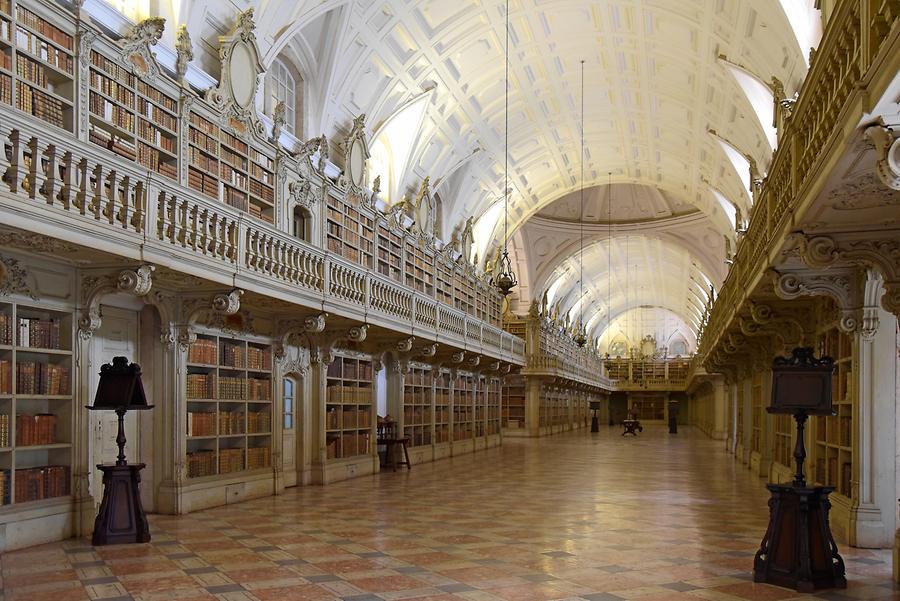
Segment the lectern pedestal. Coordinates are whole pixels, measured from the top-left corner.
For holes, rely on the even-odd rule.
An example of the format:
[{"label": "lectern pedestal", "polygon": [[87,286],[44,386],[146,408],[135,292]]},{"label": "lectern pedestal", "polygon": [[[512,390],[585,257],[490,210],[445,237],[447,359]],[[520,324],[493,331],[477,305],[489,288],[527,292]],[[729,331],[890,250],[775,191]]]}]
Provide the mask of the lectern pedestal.
[{"label": "lectern pedestal", "polygon": [[141,503],[139,490],[140,472],[146,465],[141,463],[129,465],[96,465],[103,472],[103,484],[104,490],[101,504],[95,523],[92,540],[92,544],[96,546],[111,544],[144,543],[150,541],[149,526]]},{"label": "lectern pedestal", "polygon": [[766,486],[771,491],[769,527],[754,560],[754,581],[792,588],[800,592],[810,592],[824,588],[846,588],[845,567],[830,530],[828,514],[831,506],[828,497],[833,488],[770,484]]}]

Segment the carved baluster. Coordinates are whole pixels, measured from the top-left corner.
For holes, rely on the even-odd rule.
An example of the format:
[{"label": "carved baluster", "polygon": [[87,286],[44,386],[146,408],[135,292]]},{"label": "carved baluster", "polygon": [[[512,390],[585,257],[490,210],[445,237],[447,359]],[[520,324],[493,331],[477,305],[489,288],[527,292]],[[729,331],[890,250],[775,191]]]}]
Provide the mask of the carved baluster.
[{"label": "carved baluster", "polygon": [[184,247],[186,247],[187,243],[189,216],[189,206],[187,200],[180,200],[177,207],[176,216],[177,222],[175,243],[180,244]]},{"label": "carved baluster", "polygon": [[40,189],[40,192],[44,197],[48,204],[52,205],[58,194],[60,185],[59,174],[57,168],[57,150],[55,144],[49,144],[44,150],[43,154],[45,158],[44,165],[44,180]]},{"label": "carved baluster", "polygon": [[6,157],[9,164],[3,176],[3,181],[8,185],[11,192],[16,193],[20,190],[20,183],[25,174],[20,171],[24,166],[24,143],[21,132],[15,128],[9,135],[9,145],[5,147]]},{"label": "carved baluster", "polygon": [[41,159],[38,139],[33,136],[27,142],[23,157],[24,161],[24,167],[26,171],[22,186],[22,190],[26,192],[30,198],[34,199],[37,195],[38,181],[38,174],[40,167]]},{"label": "carved baluster", "polygon": [[116,205],[120,203],[119,191],[121,177],[116,169],[111,169],[106,176],[106,186],[104,187],[105,197],[101,203],[99,214],[95,214],[95,218],[99,220],[101,214],[110,224],[114,224],[116,213]]},{"label": "carved baluster", "polygon": [[140,182],[135,186],[131,186],[131,177],[126,174],[120,181],[120,192],[118,195],[120,205],[114,215],[115,219],[122,228],[127,230],[129,226],[130,215],[135,212],[135,207],[138,202],[138,195],[140,192]]},{"label": "carved baluster", "polygon": [[169,194],[164,196],[164,203],[162,206],[163,215],[162,216],[162,220],[165,224],[165,230],[164,235],[166,240],[172,243],[174,242],[176,233],[175,226],[177,202],[177,198],[173,195]]},{"label": "carved baluster", "polygon": [[[150,191],[149,186],[142,181],[138,181],[134,189],[134,206],[131,218],[128,223],[134,230],[135,232],[140,233],[144,231],[144,226],[145,218],[148,214],[147,207]],[[152,212],[148,215],[152,218]]]},{"label": "carved baluster", "polygon": [[86,210],[91,187],[91,176],[89,171],[87,158],[82,158],[78,163],[76,170],[77,182],[76,180],[77,191],[73,200],[73,204],[78,210],[81,215],[86,214]]},{"label": "carved baluster", "polygon": [[[55,196],[65,210],[69,210],[72,205],[74,184],[77,182],[76,177],[76,167],[71,150],[64,153],[58,167],[59,173],[60,187]],[[47,202],[52,202],[49,198]]]},{"label": "carved baluster", "polygon": [[90,214],[99,219],[102,201],[105,194],[106,178],[105,170],[102,164],[98,163],[92,171],[91,183],[92,183],[90,195],[88,202],[83,214]]}]

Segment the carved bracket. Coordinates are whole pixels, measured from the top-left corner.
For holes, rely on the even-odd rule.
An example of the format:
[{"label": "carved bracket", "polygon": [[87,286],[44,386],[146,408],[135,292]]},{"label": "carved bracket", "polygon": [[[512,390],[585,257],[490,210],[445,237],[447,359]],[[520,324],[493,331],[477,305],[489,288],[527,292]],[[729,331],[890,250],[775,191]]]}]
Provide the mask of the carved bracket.
[{"label": "carved bracket", "polygon": [[89,275],[82,278],[81,287],[81,315],[78,321],[79,335],[82,339],[90,338],[94,331],[100,327],[102,318],[100,310],[100,300],[109,293],[121,292],[140,297],[146,297],[151,291],[153,284],[153,274],[156,268],[152,265],[145,264],[133,269],[121,270],[118,274],[105,276]]},{"label": "carved bracket", "polygon": [[879,178],[888,188],[900,191],[900,137],[890,128],[879,125],[872,125],[865,130],[865,135],[873,144],[877,153],[876,164],[876,172]]}]

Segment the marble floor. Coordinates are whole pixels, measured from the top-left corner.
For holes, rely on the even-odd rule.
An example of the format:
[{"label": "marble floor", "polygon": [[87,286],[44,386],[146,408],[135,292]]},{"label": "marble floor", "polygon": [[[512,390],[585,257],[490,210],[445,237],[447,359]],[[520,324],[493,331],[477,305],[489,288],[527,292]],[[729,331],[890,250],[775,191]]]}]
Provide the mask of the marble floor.
[{"label": "marble floor", "polygon": [[555,599],[598,601],[637,599],[644,601],[825,599],[830,601],[900,599],[900,591],[891,586],[890,552],[840,548],[847,564],[848,589],[805,596],[790,590],[752,583],[752,558],[765,528],[767,494],[762,484],[723,452],[720,445],[688,430],[672,437],[661,428],[646,428],[638,439],[626,438],[606,428],[598,435],[580,432],[539,440],[507,439],[503,448],[328,486],[291,489],[283,495],[200,512],[181,517],[151,516],[153,540],[150,544],[93,548],[85,538],[4,554],[0,559],[4,601],[74,601],[84,599],[214,601],[366,601],[412,599],[420,601],[541,601]]}]

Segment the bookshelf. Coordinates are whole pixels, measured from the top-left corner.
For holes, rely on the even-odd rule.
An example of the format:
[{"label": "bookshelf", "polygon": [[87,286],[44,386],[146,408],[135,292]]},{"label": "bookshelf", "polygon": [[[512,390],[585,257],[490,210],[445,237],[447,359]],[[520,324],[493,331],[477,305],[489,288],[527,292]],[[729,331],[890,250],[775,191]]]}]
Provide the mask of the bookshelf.
[{"label": "bookshelf", "polygon": [[475,305],[474,286],[473,282],[464,271],[457,270],[454,274],[454,300],[456,308],[470,315],[475,315]]},{"label": "bookshelf", "polygon": [[405,378],[403,403],[404,419],[403,423],[404,431],[403,435],[409,438],[409,445],[413,447],[432,444],[432,428],[433,422],[431,374],[427,368],[411,368]]},{"label": "bookshelf", "polygon": [[474,392],[474,434],[476,438],[483,438],[486,434],[487,400],[487,393],[485,384],[486,380],[480,376],[472,380],[475,387]]},{"label": "bookshelf", "polygon": [[328,367],[326,390],[326,458],[331,460],[372,454],[372,443],[373,366],[371,361],[354,357],[338,355]]},{"label": "bookshelf", "polygon": [[405,246],[405,285],[429,296],[434,296],[434,257],[432,252],[424,247],[420,241],[407,238]]},{"label": "bookshelf", "polygon": [[737,385],[737,401],[736,430],[736,445],[743,448],[744,440],[744,382],[740,381]]},{"label": "bookshelf", "polygon": [[244,141],[227,129],[219,127],[211,118],[207,118],[196,111],[191,111],[188,127],[188,187],[269,223],[273,223],[275,218],[274,159]]},{"label": "bookshelf", "polygon": [[401,270],[403,266],[402,259],[402,239],[400,235],[389,228],[385,222],[379,222],[377,229],[377,271],[382,274],[398,282],[401,282]]},{"label": "bookshelf", "polygon": [[73,132],[74,122],[74,68],[74,38],[69,32],[73,30],[73,23],[40,4],[27,7],[18,1],[4,0],[0,5],[0,85],[0,102],[18,109],[57,127]]},{"label": "bookshelf", "polygon": [[486,391],[487,395],[487,435],[492,435],[499,434],[501,430],[501,412],[502,408],[501,395],[501,387],[500,380],[493,378],[487,381]]},{"label": "bookshelf", "polygon": [[0,505],[14,505],[70,496],[73,430],[72,363],[73,321],[71,312],[54,310],[35,305],[0,301]]},{"label": "bookshelf", "polygon": [[373,268],[373,218],[363,212],[356,206],[346,201],[328,195],[326,219],[326,241],[327,249],[362,267],[369,269]]},{"label": "bookshelf", "polygon": [[505,382],[503,388],[503,396],[506,400],[503,406],[503,421],[504,427],[514,429],[526,427],[525,404],[525,378],[519,374],[505,377]]},{"label": "bookshelf", "polygon": [[450,377],[446,372],[435,375],[435,425],[434,440],[435,444],[446,443],[450,441],[450,437],[451,423],[450,419],[451,409],[451,394]]},{"label": "bookshelf", "polygon": [[438,301],[446,304],[452,306],[454,297],[453,276],[454,269],[452,264],[449,264],[439,259],[435,261],[435,297]]},{"label": "bookshelf", "polygon": [[792,454],[793,450],[792,439],[794,424],[792,416],[785,414],[776,414],[774,418],[774,449],[773,460],[785,467],[791,468],[793,459]]},{"label": "bookshelf", "polygon": [[186,423],[187,451],[186,462],[189,479],[265,469],[271,465],[272,427],[272,359],[270,346],[218,335],[199,335],[188,349],[187,386],[187,416]]},{"label": "bookshelf", "polygon": [[762,388],[762,380],[763,376],[761,372],[757,372],[752,376],[751,383],[751,451],[758,453],[762,453],[762,445],[763,427],[766,413],[763,401]]},{"label": "bookshelf", "polygon": [[813,478],[818,484],[834,487],[836,492],[848,498],[852,497],[852,482],[854,465],[853,428],[853,414],[856,403],[856,388],[854,384],[855,360],[854,346],[851,336],[839,329],[836,324],[821,332],[819,338],[819,356],[831,356],[835,362],[835,369],[832,379],[833,407],[836,412],[836,416],[819,416],[815,417],[813,463],[814,469]]},{"label": "bookshelf", "polygon": [[474,433],[475,382],[473,376],[463,375],[458,375],[454,384],[453,407],[453,441],[472,440]]},{"label": "bookshelf", "polygon": [[89,140],[129,160],[134,161],[154,172],[174,180],[178,180],[178,159],[177,155],[179,123],[178,112],[178,102],[175,98],[137,77],[127,69],[97,50],[90,50]]}]

